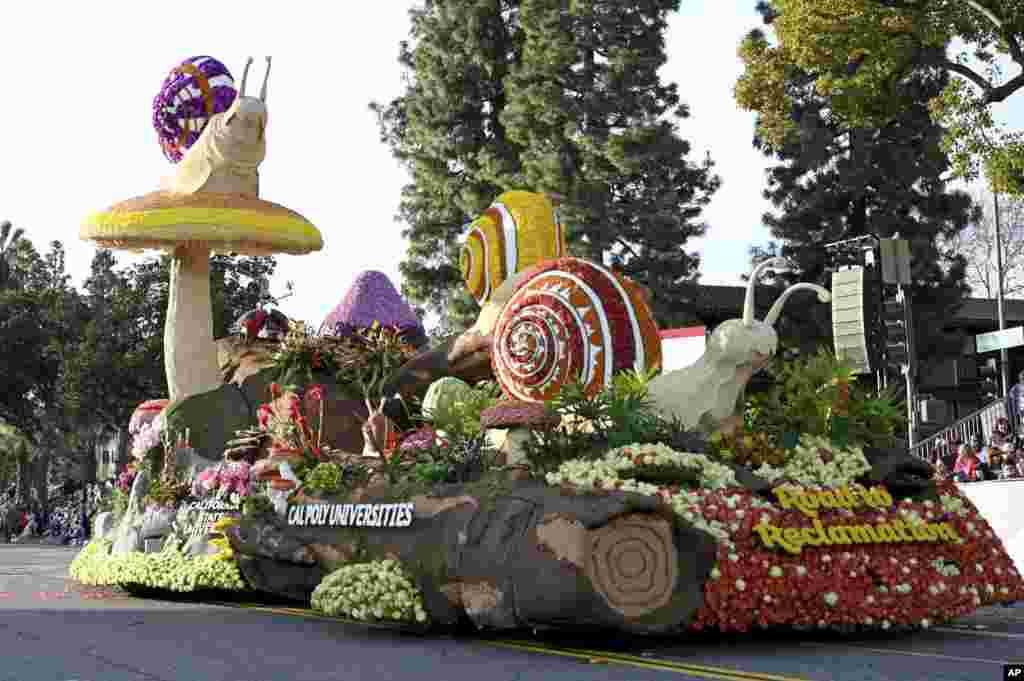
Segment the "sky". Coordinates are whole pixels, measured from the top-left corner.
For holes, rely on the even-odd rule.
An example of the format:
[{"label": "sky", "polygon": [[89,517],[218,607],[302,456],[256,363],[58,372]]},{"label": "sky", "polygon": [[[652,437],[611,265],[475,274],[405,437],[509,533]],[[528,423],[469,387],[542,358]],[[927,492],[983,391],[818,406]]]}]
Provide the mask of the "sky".
[{"label": "sky", "polygon": [[[220,59],[239,80],[247,56],[256,57],[249,82],[262,83],[264,55],[275,57],[268,89],[267,157],[261,167],[261,197],[302,213],[319,228],[326,242],[322,251],[304,256],[280,255],[271,293],[283,294],[285,281],[294,281],[295,295],[280,304],[286,315],[318,326],[361,270],[382,270],[400,287],[398,264],[406,250],[395,215],[407,175],[381,141],[369,101],[387,102],[404,90],[397,56],[400,42],[408,37],[410,0],[361,3],[348,16],[337,13],[341,3],[260,3],[229,1],[184,5],[181,12],[147,3],[117,1],[72,3],[37,0],[4,7],[4,104],[0,109],[0,219],[11,219],[42,252],[53,239],[64,242],[68,270],[77,286],[86,278],[96,247],[77,238],[81,218],[116,202],[153,191],[172,167],[161,153],[151,123],[151,102],[168,72],[185,58],[206,53]],[[768,159],[752,148],[753,114],[737,109],[731,90],[742,67],[735,51],[743,34],[760,23],[752,0],[684,0],[682,11],[671,16],[663,80],[676,82],[693,115],[680,123],[680,134],[693,144],[692,161],[699,162],[709,152],[724,183],[702,216],[709,226],[707,236],[686,245],[702,255],[701,280],[708,284],[737,284],[749,268],[749,248],[770,238],[760,216],[771,207],[761,196]],[[1024,123],[1024,95],[995,110],[998,117]],[[119,263],[139,257],[118,253]]]}]

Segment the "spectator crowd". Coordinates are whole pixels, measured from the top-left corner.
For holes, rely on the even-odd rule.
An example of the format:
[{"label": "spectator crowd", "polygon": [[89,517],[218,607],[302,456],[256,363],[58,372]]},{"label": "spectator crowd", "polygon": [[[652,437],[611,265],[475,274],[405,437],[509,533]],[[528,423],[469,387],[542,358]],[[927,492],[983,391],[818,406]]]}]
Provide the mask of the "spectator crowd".
[{"label": "spectator crowd", "polygon": [[987,443],[979,434],[975,436],[971,442],[951,442],[949,447],[933,452],[931,462],[935,468],[937,478],[954,480],[958,482],[969,482],[1024,478],[1024,435],[1012,436],[1008,418],[1003,417],[997,420]]},{"label": "spectator crowd", "polygon": [[40,539],[46,543],[61,545],[83,545],[87,539],[91,519],[101,507],[103,495],[103,485],[90,485],[85,488],[66,482],[50,501],[46,509],[34,499],[27,501],[18,499],[14,484],[9,489],[0,491],[0,543],[26,538]]}]

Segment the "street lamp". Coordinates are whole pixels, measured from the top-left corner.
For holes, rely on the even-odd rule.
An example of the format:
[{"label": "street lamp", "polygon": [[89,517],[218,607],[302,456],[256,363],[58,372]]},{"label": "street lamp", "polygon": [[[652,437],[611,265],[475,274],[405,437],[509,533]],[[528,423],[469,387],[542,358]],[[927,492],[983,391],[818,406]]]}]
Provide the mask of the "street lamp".
[{"label": "street lamp", "polygon": [[[997,311],[999,330],[1006,329],[1004,290],[1004,273],[1002,251],[1002,239],[1001,220],[998,196],[998,192],[993,188],[994,218],[997,274]],[[1001,377],[1001,395],[1004,399],[1008,397],[1009,381],[1008,350],[1003,347],[1000,351]]]}]

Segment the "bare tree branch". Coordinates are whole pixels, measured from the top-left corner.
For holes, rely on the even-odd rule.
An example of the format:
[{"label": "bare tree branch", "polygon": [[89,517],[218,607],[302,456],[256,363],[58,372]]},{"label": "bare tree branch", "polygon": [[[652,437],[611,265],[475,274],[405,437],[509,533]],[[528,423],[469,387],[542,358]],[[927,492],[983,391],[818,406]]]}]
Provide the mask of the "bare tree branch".
[{"label": "bare tree branch", "polygon": [[[968,227],[946,244],[967,260],[966,280],[975,296],[983,295],[990,299],[995,298],[999,283],[995,254],[996,249],[995,230],[991,201],[976,194],[975,201],[985,207],[981,221]],[[1003,252],[1003,272],[1002,283],[1005,297],[1024,297],[1024,201],[1007,197],[1000,197],[1001,241]]]},{"label": "bare tree branch", "polygon": [[992,82],[986,79],[973,70],[966,66],[952,61],[948,59],[943,59],[940,63],[943,68],[954,73],[961,75],[975,84],[983,90],[987,96],[995,87]]}]

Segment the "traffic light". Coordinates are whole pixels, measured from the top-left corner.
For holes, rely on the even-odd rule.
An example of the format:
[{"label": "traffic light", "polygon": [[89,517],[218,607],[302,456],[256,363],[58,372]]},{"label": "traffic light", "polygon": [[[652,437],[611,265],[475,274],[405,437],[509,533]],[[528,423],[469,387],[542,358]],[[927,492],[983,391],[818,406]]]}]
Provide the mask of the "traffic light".
[{"label": "traffic light", "polygon": [[909,349],[906,319],[903,299],[898,296],[886,297],[883,303],[883,324],[885,339],[885,353],[887,366],[899,370],[905,365],[909,364]]},{"label": "traffic light", "polygon": [[998,384],[1000,376],[1000,368],[997,358],[987,358],[985,362],[978,365],[978,376],[981,381],[979,388],[982,394],[994,396],[998,394]]}]

